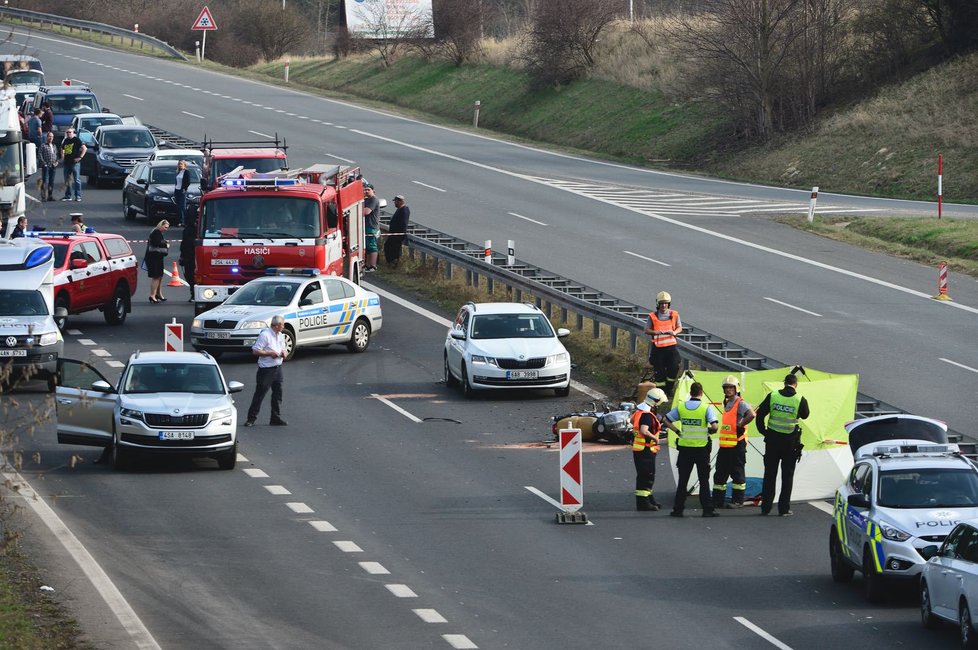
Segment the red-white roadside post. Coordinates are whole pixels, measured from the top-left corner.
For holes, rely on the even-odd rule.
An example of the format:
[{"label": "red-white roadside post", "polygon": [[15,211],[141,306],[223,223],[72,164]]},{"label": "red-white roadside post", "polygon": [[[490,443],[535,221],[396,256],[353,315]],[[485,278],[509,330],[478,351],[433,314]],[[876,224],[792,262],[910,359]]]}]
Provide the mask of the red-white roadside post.
[{"label": "red-white roadside post", "polygon": [[184,328],[183,324],[177,322],[175,316],[171,322],[164,325],[164,351],[169,352],[184,352]]},{"label": "red-white roadside post", "polygon": [[812,187],[809,210],[808,212],[807,219],[808,223],[812,223],[814,218],[816,204],[817,200],[818,186]]},{"label": "red-white roadside post", "polygon": [[583,492],[582,431],[578,429],[565,429],[559,431],[560,457],[560,504],[562,511],[557,513],[556,520],[558,524],[574,523],[587,524],[587,515],[579,511],[583,504]]},{"label": "red-white roadside post", "polygon": [[939,282],[938,284],[939,290],[937,295],[933,296],[934,299],[944,301],[952,301],[952,300],[948,292],[948,263],[944,261],[939,264]]},{"label": "red-white roadside post", "polygon": [[938,215],[938,219],[942,219],[942,187],[943,165],[943,156],[939,152],[938,157],[938,176],[937,195]]},{"label": "red-white roadside post", "polygon": [[290,62],[286,59],[284,66],[284,83],[289,83],[289,78]]},{"label": "red-white roadside post", "polygon": [[484,257],[484,262],[491,265],[493,264],[492,255],[492,245],[491,240],[485,240]]}]

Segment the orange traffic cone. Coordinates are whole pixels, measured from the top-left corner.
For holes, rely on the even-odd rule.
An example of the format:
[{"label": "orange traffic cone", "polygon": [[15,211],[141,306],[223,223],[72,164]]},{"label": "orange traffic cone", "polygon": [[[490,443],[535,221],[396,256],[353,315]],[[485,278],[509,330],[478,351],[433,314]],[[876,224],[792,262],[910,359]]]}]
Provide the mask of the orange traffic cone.
[{"label": "orange traffic cone", "polygon": [[172,262],[173,266],[172,270],[171,279],[167,286],[174,287],[179,287],[183,286],[179,274],[178,267],[178,263],[175,261]]}]

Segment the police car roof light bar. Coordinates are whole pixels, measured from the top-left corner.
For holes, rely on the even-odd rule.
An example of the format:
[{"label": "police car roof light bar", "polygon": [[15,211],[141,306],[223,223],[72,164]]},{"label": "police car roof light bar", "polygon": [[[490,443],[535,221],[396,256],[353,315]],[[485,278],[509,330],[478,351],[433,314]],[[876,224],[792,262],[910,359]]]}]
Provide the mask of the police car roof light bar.
[{"label": "police car roof light bar", "polygon": [[283,267],[270,267],[266,269],[266,276],[277,276],[292,275],[314,277],[320,275],[320,270],[316,268]]}]

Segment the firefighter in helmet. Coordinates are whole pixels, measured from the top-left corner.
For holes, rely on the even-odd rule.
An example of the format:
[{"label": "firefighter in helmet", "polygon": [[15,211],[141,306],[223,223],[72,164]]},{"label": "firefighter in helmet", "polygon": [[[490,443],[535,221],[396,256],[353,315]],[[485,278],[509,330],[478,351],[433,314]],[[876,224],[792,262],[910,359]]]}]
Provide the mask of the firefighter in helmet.
[{"label": "firefighter in helmet", "polygon": [[[729,375],[721,382],[724,395],[719,431],[719,448],[715,463],[713,490],[713,499],[715,508],[741,508],[744,504],[746,485],[746,457],[747,437],[746,426],[756,417],[753,409],[739,394],[739,379],[733,375]],[[732,494],[730,503],[725,506],[726,486],[728,478],[732,481]]]},{"label": "firefighter in helmet", "polygon": [[661,389],[653,388],[648,393],[644,401],[639,403],[632,417],[633,438],[632,449],[636,473],[635,494],[637,511],[658,511],[660,506],[653,497],[653,485],[655,476],[657,452],[659,451],[659,442],[660,422],[655,413],[657,406],[667,400],[666,395]]},{"label": "firefighter in helmet", "polygon": [[650,313],[644,332],[651,337],[649,363],[653,369],[653,380],[657,386],[664,386],[666,393],[671,395],[679,375],[681,361],[676,338],[684,330],[677,310],[671,309],[671,295],[666,291],[660,291],[656,298],[656,310]]}]

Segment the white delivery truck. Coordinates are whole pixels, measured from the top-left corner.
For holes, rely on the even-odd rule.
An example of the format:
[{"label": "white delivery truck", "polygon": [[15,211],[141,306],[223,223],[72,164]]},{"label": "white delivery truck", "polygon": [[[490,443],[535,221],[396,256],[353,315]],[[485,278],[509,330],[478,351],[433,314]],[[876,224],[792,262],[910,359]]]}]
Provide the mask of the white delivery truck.
[{"label": "white delivery truck", "polygon": [[16,92],[13,87],[5,86],[0,89],[0,222],[0,232],[12,230],[19,216],[24,216],[26,209],[26,179],[37,171],[37,151],[34,143],[24,141],[20,125],[16,100]]},{"label": "white delivery truck", "polygon": [[39,379],[47,380],[50,392],[55,388],[58,360],[63,351],[63,339],[55,321],[53,281],[54,251],[51,245],[36,238],[28,236],[11,240],[0,238],[0,386],[11,387],[28,380]]}]

